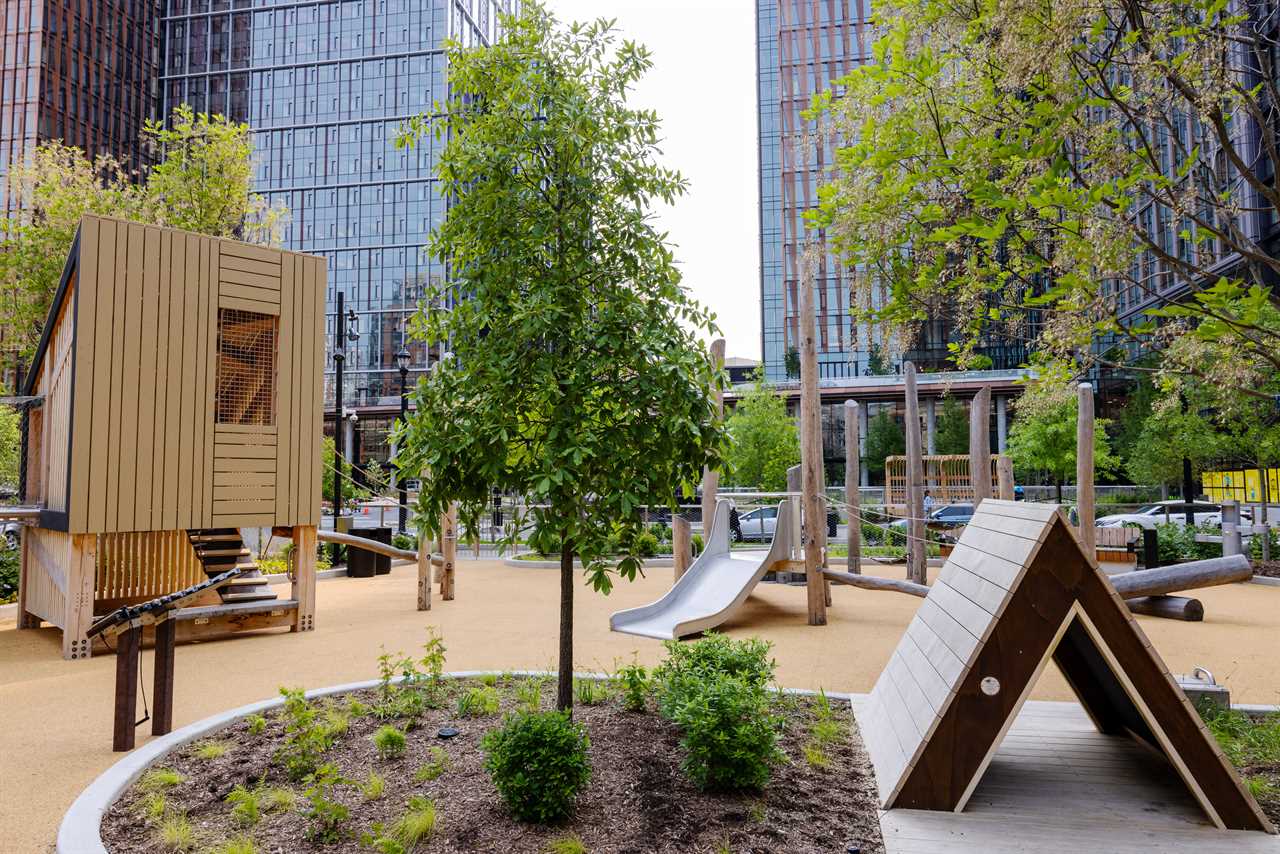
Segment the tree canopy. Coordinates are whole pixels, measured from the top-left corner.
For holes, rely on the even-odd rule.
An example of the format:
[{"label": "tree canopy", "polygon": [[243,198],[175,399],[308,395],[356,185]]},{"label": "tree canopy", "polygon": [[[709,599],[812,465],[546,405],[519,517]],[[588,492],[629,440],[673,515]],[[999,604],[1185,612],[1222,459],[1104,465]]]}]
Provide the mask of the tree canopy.
[{"label": "tree canopy", "polygon": [[869,473],[884,473],[885,461],[887,457],[904,455],[906,447],[904,432],[895,422],[890,410],[882,408],[869,422],[865,442],[865,460]]},{"label": "tree canopy", "polygon": [[[1131,365],[1142,352],[1158,351],[1163,372],[1200,378],[1226,394],[1264,399],[1273,394],[1280,369],[1280,296],[1268,282],[1280,272],[1280,258],[1262,246],[1252,218],[1280,216],[1280,188],[1270,176],[1279,156],[1275,28],[1251,16],[1269,14],[1261,7],[1202,0],[1173,4],[1142,0],[1040,0],[958,4],[942,0],[887,0],[876,5],[880,32],[870,59],[816,102],[812,115],[842,146],[815,220],[852,267],[860,323],[878,324],[901,347],[909,346],[925,317],[947,316],[955,329],[954,358],[963,367],[976,367],[976,348],[991,336],[1026,341],[1075,367]],[[1193,282],[1198,292],[1188,300],[1169,284]],[[1250,139],[1258,139],[1260,156],[1249,151]]]},{"label": "tree canopy", "polygon": [[969,418],[965,407],[954,397],[948,394],[944,396],[936,414],[935,433],[935,452],[940,455],[964,455],[969,453]]},{"label": "tree canopy", "polygon": [[[398,464],[405,476],[422,476],[417,506],[419,524],[433,531],[450,502],[459,502],[464,525],[484,511],[492,487],[525,495],[530,503],[528,539],[535,548],[561,556],[561,625],[559,706],[571,707],[573,558],[580,557],[591,586],[607,594],[613,583],[605,552],[619,540],[629,552],[641,528],[642,506],[675,506],[678,493],[691,494],[705,465],[720,468],[723,427],[712,393],[727,384],[699,336],[713,334],[713,318],[683,289],[671,249],[652,219],[655,200],[671,203],[687,189],[683,177],[658,163],[659,122],[655,112],[629,106],[626,95],[652,64],[647,49],[619,38],[607,20],[563,27],[536,1],[505,21],[503,35],[490,47],[447,46],[452,97],[440,119],[418,118],[401,141],[410,145],[430,131],[444,141],[437,174],[449,212],[430,238],[430,249],[453,273],[452,281],[434,287],[411,323],[412,334],[432,344],[446,341],[455,355],[419,381]],[[618,576],[634,579],[640,562],[629,553],[615,566]]]},{"label": "tree canopy", "polygon": [[[1078,409],[1076,385],[1060,372],[1050,372],[1034,382],[1015,404],[1016,417],[1010,430],[1007,450],[1022,481],[1045,475],[1057,487],[1059,500],[1063,483],[1073,480],[1076,474]],[[1111,452],[1106,431],[1110,421],[1096,417],[1094,433],[1094,468],[1096,473],[1104,475],[1118,469],[1119,462]]]},{"label": "tree canopy", "polygon": [[194,112],[185,105],[175,110],[168,125],[148,121],[142,134],[155,145],[160,161],[141,177],[129,173],[119,161],[105,154],[89,160],[80,149],[56,141],[44,142],[33,151],[29,162],[14,164],[7,173],[5,193],[21,202],[22,208],[0,223],[0,286],[5,310],[0,318],[0,346],[24,362],[30,358],[39,338],[75,232],[84,214],[100,214],[261,243],[279,244],[288,213],[281,207],[268,207],[264,198],[251,192],[253,175],[252,138],[248,126]]},{"label": "tree canopy", "polygon": [[798,434],[794,418],[788,414],[785,398],[778,394],[764,378],[762,371],[757,371],[754,386],[738,401],[727,420],[728,448],[726,463],[728,478],[733,485],[756,488],[765,491],[785,491],[787,469],[801,462]]}]

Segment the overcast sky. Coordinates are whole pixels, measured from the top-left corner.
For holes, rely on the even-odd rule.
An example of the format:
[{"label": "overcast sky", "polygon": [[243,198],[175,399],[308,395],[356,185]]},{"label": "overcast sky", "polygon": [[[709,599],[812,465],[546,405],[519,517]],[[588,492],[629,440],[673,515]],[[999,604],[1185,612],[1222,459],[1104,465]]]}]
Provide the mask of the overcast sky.
[{"label": "overcast sky", "polygon": [[749,0],[548,0],[548,5],[562,21],[616,18],[621,35],[646,45],[652,51],[654,67],[637,89],[634,104],[655,109],[663,120],[665,164],[680,170],[690,183],[690,191],[673,208],[661,210],[660,225],[669,232],[687,285],[698,300],[712,309],[727,341],[727,355],[760,358],[760,326],[754,4]]}]

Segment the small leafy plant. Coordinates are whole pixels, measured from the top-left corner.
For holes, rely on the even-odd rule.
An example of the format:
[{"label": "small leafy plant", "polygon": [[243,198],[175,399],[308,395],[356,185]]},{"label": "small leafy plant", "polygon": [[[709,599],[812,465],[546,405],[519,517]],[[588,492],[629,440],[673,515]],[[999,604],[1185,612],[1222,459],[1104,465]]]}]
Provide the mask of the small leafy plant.
[{"label": "small leafy plant", "polygon": [[616,679],[621,687],[624,707],[629,711],[636,712],[644,711],[650,688],[650,680],[648,670],[637,662],[619,668]]},{"label": "small leafy plant", "polygon": [[590,779],[589,742],[585,727],[572,721],[567,712],[519,712],[509,717],[502,727],[490,731],[483,737],[484,765],[504,801],[519,820],[549,824],[564,817],[571,811],[574,800]]},{"label": "small leafy plant", "polygon": [[261,735],[265,730],[267,722],[265,716],[258,714],[254,714],[246,717],[247,729],[248,734],[254,736]]},{"label": "small leafy plant", "polygon": [[363,798],[368,801],[378,800],[382,797],[385,791],[386,783],[385,778],[371,770],[364,782],[360,784],[360,791]]},{"label": "small leafy plant", "polygon": [[398,758],[404,754],[406,749],[406,739],[404,733],[392,725],[383,725],[373,734],[372,739],[379,756],[384,759]]},{"label": "small leafy plant", "polygon": [[667,658],[655,671],[653,676],[657,693],[659,709],[663,716],[672,719],[679,708],[700,691],[704,684],[711,678],[723,675],[737,678],[746,685],[764,690],[773,679],[776,663],[769,656],[771,644],[757,638],[752,638],[736,641],[721,633],[709,632],[704,638],[693,643],[683,644],[677,641],[665,641]]},{"label": "small leafy plant", "polygon": [[541,707],[541,693],[546,680],[542,677],[530,677],[517,684],[515,690],[516,702],[521,709],[528,712],[538,712]]},{"label": "small leafy plant", "polygon": [[431,761],[419,768],[414,775],[414,781],[418,783],[425,783],[436,779],[451,768],[451,761],[446,751],[440,747],[436,746],[431,748]]},{"label": "small leafy plant", "polygon": [[674,721],[682,730],[681,745],[685,754],[681,767],[698,788],[717,791],[759,790],[767,784],[771,774],[771,765],[784,758],[777,745],[779,719],[770,713],[769,702],[763,687],[732,675],[719,674],[708,677],[707,683],[676,710]]},{"label": "small leafy plant", "polygon": [[225,798],[226,802],[232,805],[231,816],[234,823],[241,827],[252,827],[258,823],[260,816],[259,790],[251,790],[242,785],[237,785]]},{"label": "small leafy plant", "polygon": [[580,705],[589,706],[598,705],[607,701],[608,697],[607,686],[602,682],[591,679],[579,679],[574,682],[576,700]]},{"label": "small leafy plant", "polygon": [[470,688],[459,697],[457,709],[459,717],[478,717],[497,713],[500,706],[500,697],[496,689],[491,686],[480,686]]},{"label": "small leafy plant", "polygon": [[307,837],[313,841],[327,843],[339,841],[343,834],[343,826],[349,818],[349,809],[333,798],[337,787],[350,782],[343,778],[334,764],[326,763],[317,768],[308,778],[308,786],[304,793],[309,805],[303,814],[308,821]]},{"label": "small leafy plant", "polygon": [[321,755],[329,746],[329,735],[320,721],[317,709],[310,704],[301,690],[281,688],[280,692],[285,699],[283,711],[285,738],[275,755],[275,761],[283,765],[287,775],[291,780],[300,781],[314,773],[319,764]]}]

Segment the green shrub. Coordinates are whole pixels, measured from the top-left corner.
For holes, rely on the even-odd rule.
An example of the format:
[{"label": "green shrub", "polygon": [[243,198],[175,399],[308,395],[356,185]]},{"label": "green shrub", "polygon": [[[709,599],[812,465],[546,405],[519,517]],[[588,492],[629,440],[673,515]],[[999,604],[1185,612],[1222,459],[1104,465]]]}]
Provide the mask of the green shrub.
[{"label": "green shrub", "polygon": [[482,685],[491,687],[495,687],[498,683],[498,675],[494,673],[485,673],[478,678]]},{"label": "green shrub", "polygon": [[404,755],[406,748],[406,738],[403,732],[391,725],[383,725],[372,735],[372,740],[380,757],[384,759],[391,759]]},{"label": "green shrub", "polygon": [[660,521],[651,524],[648,530],[655,538],[657,542],[662,543],[671,541],[671,528],[665,523]]},{"label": "green shrub", "polygon": [[267,722],[266,718],[260,714],[255,714],[247,717],[246,720],[248,734],[255,736],[262,734],[265,730]]},{"label": "green shrub", "polygon": [[634,551],[637,556],[644,558],[648,558],[654,556],[657,552],[659,541],[650,531],[644,531],[635,538],[634,547]]},{"label": "green shrub", "polygon": [[769,780],[772,764],[783,758],[777,744],[780,719],[770,713],[768,697],[764,685],[738,675],[721,673],[707,676],[694,690],[685,692],[685,701],[675,709],[673,719],[682,731],[681,745],[685,754],[681,767],[698,788],[725,791],[762,789]]},{"label": "green shrub", "polygon": [[690,540],[691,544],[691,550],[694,557],[698,556],[704,550],[704,541],[702,535],[697,533],[693,533]]},{"label": "green shrub", "polygon": [[412,551],[416,551],[418,547],[417,540],[409,534],[396,532],[393,537],[392,544],[397,549]]},{"label": "green shrub", "polygon": [[488,686],[471,687],[459,697],[457,706],[458,716],[463,717],[478,717],[497,713],[500,706],[500,697],[495,687]]},{"label": "green shrub", "polygon": [[624,706],[628,711],[639,712],[644,711],[650,687],[650,681],[647,669],[638,663],[634,663],[619,668],[617,675],[617,680],[621,686]]},{"label": "green shrub", "polygon": [[20,566],[20,549],[8,549],[0,540],[0,604],[6,604],[17,600],[18,593]]},{"label": "green shrub", "polygon": [[509,717],[502,727],[490,731],[483,737],[484,765],[504,801],[519,820],[543,823],[553,822],[570,814],[575,796],[590,780],[589,740],[584,726],[574,723],[567,712],[520,712]]},{"label": "green shrub", "polygon": [[736,641],[721,633],[709,632],[700,640],[690,643],[683,643],[673,640],[664,642],[668,657],[654,672],[654,681],[657,691],[659,710],[667,719],[673,719],[677,711],[701,685],[717,675],[725,675],[741,679],[745,684],[763,690],[772,680],[777,663],[768,656],[772,645],[757,638]]}]

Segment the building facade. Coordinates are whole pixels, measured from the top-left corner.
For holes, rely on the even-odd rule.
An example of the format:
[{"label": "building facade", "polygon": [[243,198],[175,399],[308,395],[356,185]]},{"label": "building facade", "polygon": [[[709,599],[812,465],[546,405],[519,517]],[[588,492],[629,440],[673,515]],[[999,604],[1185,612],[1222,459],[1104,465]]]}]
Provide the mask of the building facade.
[{"label": "building facade", "polygon": [[[146,165],[149,153],[141,140],[142,124],[152,115],[159,58],[158,20],[161,0],[0,0],[0,170],[20,162],[40,143],[56,139],[84,150],[90,157],[111,153],[134,171]],[[20,201],[4,198],[5,213],[9,213]]]},{"label": "building facade", "polygon": [[830,3],[819,0],[757,0],[757,32],[762,350],[767,379],[776,382],[796,375],[795,349],[798,341],[798,286],[809,263],[815,270],[819,376],[831,379],[859,375],[866,366],[868,341],[857,335],[849,310],[849,284],[843,266],[827,252],[820,232],[807,227],[803,215],[818,205],[817,188],[824,172],[833,161],[831,141],[816,134],[817,124],[801,117],[816,93],[825,91],[862,61],[870,47],[870,0]]},{"label": "building facade", "polygon": [[[400,376],[394,355],[404,346],[411,354],[410,388],[430,359],[424,347],[407,339],[406,323],[428,283],[443,279],[446,270],[422,249],[430,232],[444,217],[446,202],[436,189],[435,166],[442,142],[428,136],[412,148],[397,148],[396,139],[404,122],[447,101],[444,42],[453,38],[467,45],[490,43],[498,31],[500,13],[515,11],[517,0],[211,0],[166,0],[159,110],[165,115],[181,103],[251,125],[258,163],[254,190],[290,209],[287,249],[322,255],[328,262],[327,355],[333,352],[337,293],[356,314],[358,339],[345,347],[343,407],[356,417],[356,458],[386,460],[390,453],[386,437],[399,409]],[[335,396],[333,359],[326,357],[325,408],[331,426]]]}]

